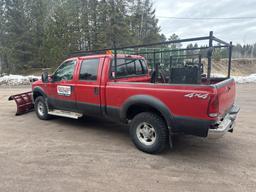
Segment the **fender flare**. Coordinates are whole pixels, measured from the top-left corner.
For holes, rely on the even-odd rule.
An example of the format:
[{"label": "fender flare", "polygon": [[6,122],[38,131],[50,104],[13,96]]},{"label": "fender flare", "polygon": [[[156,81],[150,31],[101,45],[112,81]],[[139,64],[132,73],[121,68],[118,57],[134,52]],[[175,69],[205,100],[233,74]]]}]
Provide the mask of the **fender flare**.
[{"label": "fender flare", "polygon": [[34,101],[34,96],[36,92],[40,93],[40,94],[46,98],[47,98],[47,96],[44,91],[41,87],[38,86],[34,88],[32,92],[33,92],[33,99]]},{"label": "fender flare", "polygon": [[147,105],[159,111],[164,118],[167,124],[168,128],[169,129],[170,129],[173,121],[173,116],[171,112],[165,104],[160,100],[152,96],[146,95],[134,95],[136,96],[132,96],[127,99],[122,106],[120,112],[120,116],[122,120],[125,120],[126,118],[128,109],[133,105],[140,104]]}]

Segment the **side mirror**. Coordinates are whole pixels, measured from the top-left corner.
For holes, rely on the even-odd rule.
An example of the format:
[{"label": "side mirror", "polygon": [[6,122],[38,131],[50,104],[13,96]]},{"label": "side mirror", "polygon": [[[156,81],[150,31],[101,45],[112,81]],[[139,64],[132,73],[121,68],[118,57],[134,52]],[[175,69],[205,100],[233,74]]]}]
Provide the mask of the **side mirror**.
[{"label": "side mirror", "polygon": [[48,82],[53,82],[53,75],[48,75]]},{"label": "side mirror", "polygon": [[43,83],[48,83],[48,72],[44,71],[42,74],[42,77],[41,78]]}]

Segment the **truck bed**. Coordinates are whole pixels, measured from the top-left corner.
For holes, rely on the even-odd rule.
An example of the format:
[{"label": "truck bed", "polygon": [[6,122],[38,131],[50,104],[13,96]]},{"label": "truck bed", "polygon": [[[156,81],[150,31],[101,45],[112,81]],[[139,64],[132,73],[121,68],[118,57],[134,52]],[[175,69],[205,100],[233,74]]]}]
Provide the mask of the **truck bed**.
[{"label": "truck bed", "polygon": [[[163,105],[167,106],[172,117],[178,124],[181,123],[181,124],[185,121],[197,128],[194,122],[198,121],[208,123],[215,122],[219,117],[224,116],[234,103],[235,97],[235,83],[233,78],[229,78],[218,82],[215,78],[214,84],[206,85],[207,84],[195,85],[171,84],[132,82],[108,82],[105,89],[105,103],[107,113],[113,113],[113,109],[116,110],[115,114],[119,114],[119,111],[127,101],[133,97],[139,96],[144,97],[151,97],[156,99],[163,103]],[[209,117],[209,105],[214,105],[216,104],[212,104],[213,101],[217,101],[215,108],[217,115],[216,117]]]}]

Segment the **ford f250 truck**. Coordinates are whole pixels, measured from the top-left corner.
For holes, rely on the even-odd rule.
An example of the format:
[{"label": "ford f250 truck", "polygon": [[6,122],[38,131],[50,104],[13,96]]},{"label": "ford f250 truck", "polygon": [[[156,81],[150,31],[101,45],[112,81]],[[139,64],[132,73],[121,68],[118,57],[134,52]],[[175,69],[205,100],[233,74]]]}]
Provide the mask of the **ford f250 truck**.
[{"label": "ford f250 truck", "polygon": [[[169,76],[165,78],[159,75],[159,71],[156,66],[153,74],[150,74],[147,61],[144,57],[139,54],[134,55],[126,54],[117,54],[116,50],[113,52],[88,54],[84,56],[74,56],[70,57],[63,62],[52,75],[48,76],[47,72],[42,74],[42,79],[33,83],[32,88],[32,97],[36,113],[39,119],[46,120],[50,118],[54,115],[74,118],[78,118],[84,115],[102,117],[110,119],[130,125],[130,135],[135,146],[142,151],[149,153],[158,153],[162,151],[171,143],[172,135],[177,134],[188,134],[202,137],[206,137],[210,134],[221,135],[227,132],[233,132],[234,124],[239,108],[235,104],[236,87],[234,79],[229,77],[223,78],[215,78],[207,77],[201,73],[201,69],[194,67],[183,67],[180,73],[182,77],[186,76],[183,71],[195,69],[200,72],[200,79],[195,83],[184,83],[184,79],[178,84],[177,79],[172,77],[175,76],[170,66]],[[210,52],[213,49],[208,49],[208,57],[212,57]],[[210,35],[213,40],[217,40]],[[15,95],[11,97],[15,100]],[[177,73],[177,66],[175,69]]]}]

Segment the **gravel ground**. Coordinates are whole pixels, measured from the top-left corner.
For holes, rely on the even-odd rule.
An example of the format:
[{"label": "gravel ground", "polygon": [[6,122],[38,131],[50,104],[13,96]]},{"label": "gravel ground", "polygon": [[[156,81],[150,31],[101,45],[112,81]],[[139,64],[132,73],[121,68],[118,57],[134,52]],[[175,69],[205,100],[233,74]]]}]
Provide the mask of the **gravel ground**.
[{"label": "gravel ground", "polygon": [[67,192],[84,191],[184,191],[240,191],[256,191],[256,118],[255,114],[256,104],[256,84],[238,85],[238,95],[237,102],[241,108],[234,133],[229,133],[224,137],[218,140],[184,136],[180,136],[174,141],[175,148],[160,155],[149,155],[141,152],[134,147],[128,136],[127,127],[117,124],[93,118],[86,118],[77,120],[58,118],[48,121],[38,120],[34,112],[19,116],[15,116],[15,103],[7,101],[9,95],[29,90],[29,88],[20,88],[0,87],[0,191],[24,191],[28,192],[53,191]]}]

